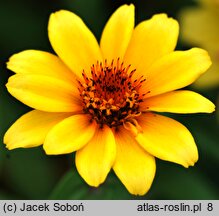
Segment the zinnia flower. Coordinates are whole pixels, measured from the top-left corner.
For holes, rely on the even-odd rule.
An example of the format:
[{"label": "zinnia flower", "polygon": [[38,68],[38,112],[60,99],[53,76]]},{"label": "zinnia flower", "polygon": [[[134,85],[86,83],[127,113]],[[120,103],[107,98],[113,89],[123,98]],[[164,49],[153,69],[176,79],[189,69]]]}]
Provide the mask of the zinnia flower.
[{"label": "zinnia flower", "polygon": [[180,18],[182,26],[182,39],[186,42],[191,45],[196,45],[200,46],[208,51],[211,57],[213,63],[211,68],[193,84],[198,88],[203,88],[201,89],[208,88],[217,87],[219,84],[219,24],[218,26],[219,19],[219,0],[199,0],[198,3],[200,3],[198,7],[193,7],[184,9],[181,14]]},{"label": "zinnia flower", "polygon": [[152,112],[194,113],[199,112],[213,112],[215,107],[209,100],[194,92],[186,90],[174,91],[190,84],[212,64],[206,51],[196,48],[185,51],[174,51],[177,41],[179,28],[177,21],[162,14],[155,15],[150,20],[142,22],[134,30],[134,5],[123,5],[111,16],[104,29],[101,37],[100,46],[91,32],[77,15],[68,11],[61,10],[51,15],[48,28],[50,42],[58,56],[41,51],[29,50],[13,55],[6,66],[16,73],[9,80],[6,86],[9,92],[16,98],[25,104],[35,109],[19,118],[5,134],[4,141],[8,149],[35,147],[42,144],[47,155],[54,155],[71,153],[76,151],[75,163],[78,171],[84,180],[90,185],[96,187],[105,181],[107,175],[112,168],[129,192],[136,195],[143,195],[149,190],[155,175],[155,157],[180,164],[185,167],[194,165],[198,158],[198,151],[192,135],[182,124],[170,118]]}]

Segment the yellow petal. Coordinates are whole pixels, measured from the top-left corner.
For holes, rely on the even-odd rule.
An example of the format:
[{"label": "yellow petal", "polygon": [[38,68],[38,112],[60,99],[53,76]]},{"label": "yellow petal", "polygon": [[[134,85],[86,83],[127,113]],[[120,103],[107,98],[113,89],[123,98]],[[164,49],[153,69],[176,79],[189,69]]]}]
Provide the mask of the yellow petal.
[{"label": "yellow petal", "polygon": [[183,165],[184,167],[193,166],[198,159],[198,153],[196,145],[193,138],[191,134],[185,126],[174,120],[170,118],[155,114],[149,113],[142,115],[137,119],[142,128],[143,132],[137,135],[136,139],[141,146],[147,151],[151,154],[161,159],[177,163]]},{"label": "yellow petal", "polygon": [[58,123],[73,114],[69,113],[49,113],[36,110],[34,110],[25,114],[18,119],[8,130],[5,134],[4,138],[4,142],[9,150],[21,147],[24,148],[35,147],[41,145],[44,141],[47,134],[52,127]]},{"label": "yellow petal", "polygon": [[[147,93],[145,97],[149,97],[167,92],[181,88],[182,88],[192,83],[202,74],[210,67],[211,63],[210,57],[206,51],[198,48],[194,48],[187,51],[175,51],[170,54],[165,56],[156,62],[148,71],[148,75],[142,87],[142,91]],[[148,93],[146,92],[151,91]]]},{"label": "yellow petal", "polygon": [[184,90],[180,90],[178,91],[174,91],[156,96],[148,98],[142,103],[140,105],[140,109],[143,110],[150,110],[160,112],[164,112],[183,113],[210,113],[214,111],[215,109],[215,105],[210,101],[204,97],[197,93],[190,91]]},{"label": "yellow petal", "polygon": [[27,50],[19,53],[15,54],[11,57],[10,58],[8,63],[7,64],[7,68],[11,70],[16,73],[26,74],[26,73],[30,74],[34,74],[45,75],[71,82],[75,80],[75,76],[63,62],[56,56],[47,52],[35,50]]},{"label": "yellow petal", "polygon": [[102,61],[102,57],[98,43],[95,38],[91,31],[87,28],[83,21],[75,14],[64,10],[63,10],[53,13],[50,17],[48,29],[49,33],[49,38],[52,45],[55,51],[62,60],[68,65],[70,69],[80,77],[83,70],[84,69],[86,73],[90,73],[90,67],[98,61],[96,60]]},{"label": "yellow petal", "polygon": [[100,129],[100,128],[97,129],[95,134],[92,139],[88,142],[86,146],[76,152],[76,166],[78,171],[85,181],[90,185],[96,187],[100,184],[104,182],[114,162],[116,154],[116,150],[115,139],[111,129],[107,126],[104,126],[104,127]]},{"label": "yellow petal", "polygon": [[35,74],[17,74],[10,77],[6,86],[9,92],[16,98],[25,104],[29,106],[42,111],[55,112],[77,112],[81,110],[81,106],[78,89],[72,84],[63,80],[59,80],[48,76],[39,75]]},{"label": "yellow petal", "polygon": [[127,65],[132,64],[132,69],[136,69],[135,76],[145,75],[147,79],[147,69],[158,59],[168,53],[172,52],[175,48],[177,41],[179,30],[178,22],[172,18],[168,18],[165,14],[159,14],[154,16],[149,20],[145,21],[141,23],[136,27],[134,31],[124,59],[126,64]]},{"label": "yellow petal", "polygon": [[75,115],[68,118],[62,121],[51,129],[48,134],[45,140],[43,147],[46,153],[46,154],[50,155],[51,154],[55,155],[60,154],[65,154],[73,152],[81,148],[89,142],[92,138],[95,132],[96,127],[96,123],[95,122],[91,122],[90,116],[83,114],[81,115]]},{"label": "yellow petal", "polygon": [[107,23],[102,34],[100,45],[103,55],[104,59],[106,59],[110,61],[113,59],[117,59],[118,58],[123,59],[125,53],[132,34],[134,26],[134,5],[130,4],[132,5],[124,5],[118,8],[113,14]]},{"label": "yellow petal", "polygon": [[118,177],[122,182],[130,193],[136,195],[144,195],[150,188],[154,178],[156,169],[155,158],[149,154],[140,147],[139,145],[129,133],[128,131],[121,127],[115,134],[117,148],[116,155],[116,159],[113,168],[115,172]]}]

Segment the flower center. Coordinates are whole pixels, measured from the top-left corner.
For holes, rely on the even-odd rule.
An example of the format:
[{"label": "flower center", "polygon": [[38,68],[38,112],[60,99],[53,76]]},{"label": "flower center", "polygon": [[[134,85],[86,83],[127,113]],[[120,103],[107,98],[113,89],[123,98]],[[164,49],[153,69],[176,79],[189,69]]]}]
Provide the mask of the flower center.
[{"label": "flower center", "polygon": [[83,82],[79,81],[79,91],[83,101],[83,107],[84,112],[90,114],[95,121],[102,126],[106,124],[110,127],[117,127],[123,124],[131,119],[136,116],[138,116],[142,113],[139,110],[139,103],[141,103],[145,94],[141,94],[139,91],[144,81],[143,76],[139,77],[138,79],[132,80],[132,76],[136,70],[129,71],[130,65],[125,68],[124,63],[120,63],[118,58],[116,62],[112,61],[109,65],[106,60],[102,63],[97,62],[96,65],[92,65],[91,70],[91,78],[88,78],[84,71],[82,74],[83,78]]}]

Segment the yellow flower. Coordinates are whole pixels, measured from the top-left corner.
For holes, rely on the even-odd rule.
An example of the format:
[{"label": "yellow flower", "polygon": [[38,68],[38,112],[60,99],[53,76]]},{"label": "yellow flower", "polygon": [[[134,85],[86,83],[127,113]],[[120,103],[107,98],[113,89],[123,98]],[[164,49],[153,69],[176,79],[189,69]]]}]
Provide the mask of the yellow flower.
[{"label": "yellow flower", "polygon": [[196,87],[203,88],[208,88],[215,87],[219,85],[219,28],[218,24],[219,20],[219,0],[199,0],[200,6],[194,8],[190,8],[183,10],[180,16],[182,24],[182,39],[188,43],[192,45],[197,45],[202,47],[208,50],[211,57],[213,63],[209,71],[199,78],[194,84]]},{"label": "yellow flower", "polygon": [[50,42],[58,56],[41,51],[29,50],[13,55],[6,66],[17,74],[9,78],[7,89],[12,95],[25,104],[35,109],[19,118],[5,134],[4,141],[8,149],[34,147],[42,144],[46,154],[64,154],[76,151],[76,157],[75,161],[78,172],[88,184],[95,187],[104,182],[109,172],[112,168],[129,192],[136,195],[144,195],[149,189],[153,181],[156,167],[155,162],[155,157],[180,164],[185,167],[192,166],[198,159],[198,151],[192,135],[185,127],[173,119],[156,114],[151,111],[180,113],[213,112],[215,107],[209,100],[194,92],[186,90],[174,91],[190,84],[212,64],[206,51],[196,48],[185,51],[174,51],[177,41],[179,28],[176,20],[169,18],[164,14],[155,15],[150,20],[142,22],[134,30],[134,5],[123,5],[112,15],[104,28],[99,46],[94,36],[79,17],[71,12],[62,10],[51,15],[48,28]]}]

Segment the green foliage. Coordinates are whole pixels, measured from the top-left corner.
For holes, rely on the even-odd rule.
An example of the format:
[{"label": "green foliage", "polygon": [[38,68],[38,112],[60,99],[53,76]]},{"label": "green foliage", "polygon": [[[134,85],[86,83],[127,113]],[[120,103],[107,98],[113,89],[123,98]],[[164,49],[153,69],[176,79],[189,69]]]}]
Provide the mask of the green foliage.
[{"label": "green foliage", "polygon": [[58,180],[60,174],[62,174],[62,167],[59,166],[59,162],[62,162],[61,158],[57,159],[46,156],[44,152],[39,148],[33,149],[20,149],[12,151],[6,153],[7,156],[4,162],[5,162],[3,170],[3,175],[2,179],[5,186],[8,190],[13,191],[13,193],[27,199],[46,199]]},{"label": "green foliage", "polygon": [[178,165],[162,162],[164,161],[159,161],[160,163],[158,164],[157,171],[154,184],[151,192],[153,195],[152,199],[166,199],[167,196],[169,200],[170,199],[218,199],[217,183],[213,181],[200,170],[198,165],[195,167],[191,167],[186,169]]},{"label": "green foliage", "polygon": [[103,199],[107,200],[112,199],[129,199],[133,197],[127,192],[127,191],[124,186],[120,183],[118,179],[117,180],[111,172],[107,179],[100,187],[96,188],[88,186],[82,179],[79,175],[77,171],[75,169],[71,169],[61,180],[52,193],[50,197],[52,199],[81,199],[94,200]]}]

